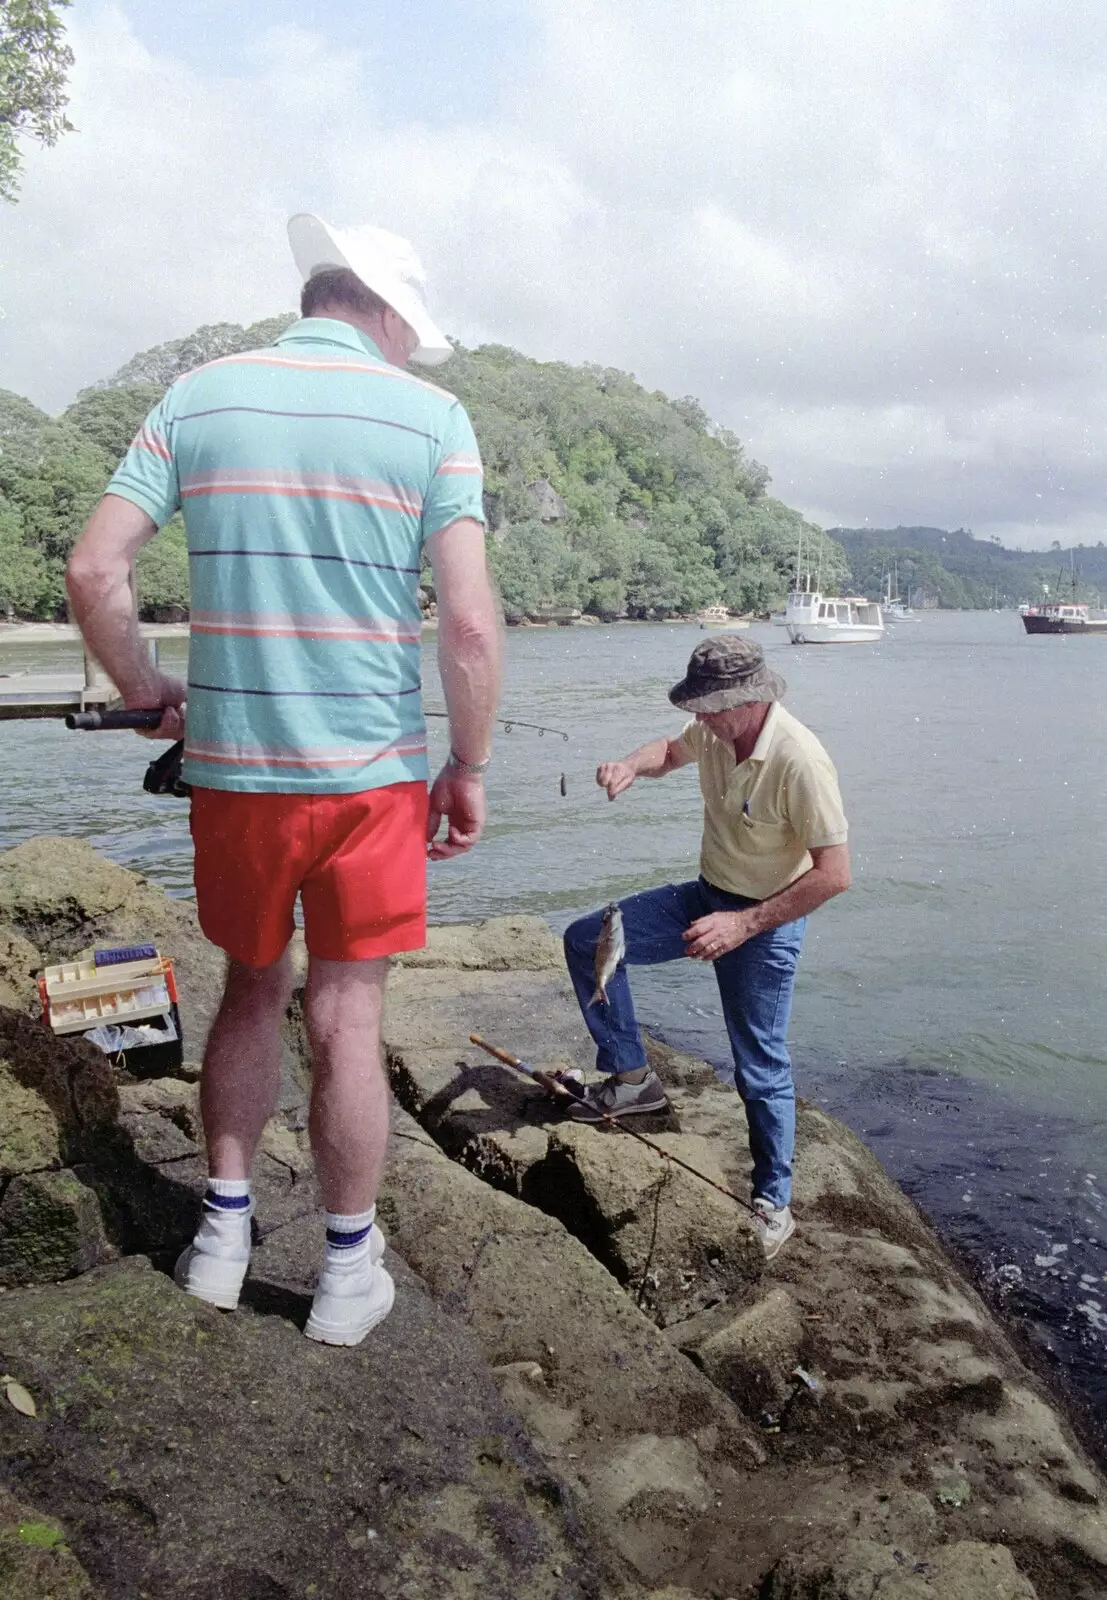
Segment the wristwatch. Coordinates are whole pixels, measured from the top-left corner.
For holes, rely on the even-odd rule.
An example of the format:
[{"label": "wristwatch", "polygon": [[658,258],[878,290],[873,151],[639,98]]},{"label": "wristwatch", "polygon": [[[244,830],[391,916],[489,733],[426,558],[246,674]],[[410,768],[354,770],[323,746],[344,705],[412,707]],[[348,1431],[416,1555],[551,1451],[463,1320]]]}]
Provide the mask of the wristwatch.
[{"label": "wristwatch", "polygon": [[481,775],[490,764],[491,756],[487,757],[482,762],[474,763],[465,761],[458,757],[451,748],[447,761],[447,765],[452,768],[465,773],[475,775]]}]

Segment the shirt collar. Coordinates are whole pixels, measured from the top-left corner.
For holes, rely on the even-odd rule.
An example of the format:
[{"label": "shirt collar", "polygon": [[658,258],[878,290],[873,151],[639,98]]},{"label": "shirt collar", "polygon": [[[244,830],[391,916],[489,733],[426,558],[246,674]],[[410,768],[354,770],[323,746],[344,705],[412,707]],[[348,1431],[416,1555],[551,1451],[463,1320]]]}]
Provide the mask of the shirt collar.
[{"label": "shirt collar", "polygon": [[774,701],[771,706],[754,747],[750,755],[747,759],[751,761],[762,762],[766,759],[774,736],[779,718],[780,706],[779,702]]},{"label": "shirt collar", "polygon": [[299,318],[276,341],[278,346],[294,343],[306,343],[338,346],[363,354],[367,354],[386,364],[386,360],[376,343],[366,334],[349,323],[339,319],[321,317]]}]

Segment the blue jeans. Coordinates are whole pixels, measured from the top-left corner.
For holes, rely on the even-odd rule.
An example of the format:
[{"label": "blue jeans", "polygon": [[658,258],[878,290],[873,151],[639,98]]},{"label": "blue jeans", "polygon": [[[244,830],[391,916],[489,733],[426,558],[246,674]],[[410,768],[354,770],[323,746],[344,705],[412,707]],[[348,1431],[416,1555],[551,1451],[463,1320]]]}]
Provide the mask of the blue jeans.
[{"label": "blue jeans", "polygon": [[[796,970],[807,919],[800,919],[754,937],[713,963],[734,1060],[736,1086],[746,1108],[753,1165],[753,1193],[779,1207],[789,1204],[795,1129],[795,1092],[786,1040]],[[625,959],[607,985],[608,1003],[588,1004],[595,989],[594,956],[603,917],[599,911],[572,923],[563,936],[567,965],[585,1021],[597,1046],[597,1069],[610,1073],[629,1072],[646,1065],[646,1055],[635,1015],[626,966],[659,964],[686,958],[682,934],[696,919],[717,911],[743,909],[755,902],[719,889],[702,879],[643,892],[620,901],[626,944]]]}]

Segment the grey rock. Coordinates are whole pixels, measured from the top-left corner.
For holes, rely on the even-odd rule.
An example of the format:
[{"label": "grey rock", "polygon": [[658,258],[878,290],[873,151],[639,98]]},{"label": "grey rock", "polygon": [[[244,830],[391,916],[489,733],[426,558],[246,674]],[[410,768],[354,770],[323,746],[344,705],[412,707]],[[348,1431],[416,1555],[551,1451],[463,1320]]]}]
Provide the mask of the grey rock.
[{"label": "grey rock", "polygon": [[37,1508],[17,1499],[6,1489],[0,1488],[0,1593],[4,1600],[102,1600],[102,1592],[96,1589],[69,1547],[67,1529],[55,1519],[47,1517]]},{"label": "grey rock", "polygon": [[10,927],[0,926],[0,1006],[35,1015],[40,1013],[41,1008],[35,979],[44,965],[39,951],[26,939]]},{"label": "grey rock", "polygon": [[31,1173],[12,1178],[0,1202],[0,1287],[11,1288],[56,1281],[87,1271],[109,1259],[113,1253],[108,1243],[97,1193],[69,1169]]},{"label": "grey rock", "polygon": [[0,1007],[0,1181],[14,1175],[64,1166],[95,1158],[114,1138],[118,1109],[118,1094],[106,1056],[84,1041],[56,1037],[37,1020]]},{"label": "grey rock", "polygon": [[566,503],[553,487],[548,479],[542,478],[527,485],[527,492],[534,505],[536,515],[539,521],[548,523],[563,519],[567,514],[568,508]]},{"label": "grey rock", "polygon": [[296,1325],[307,1312],[306,1296],[275,1283],[256,1283],[257,1306],[228,1317],[176,1290],[169,1280],[134,1261],[99,1270],[63,1287],[18,1291],[0,1298],[0,1350],[40,1403],[35,1422],[0,1407],[0,1473],[18,1463],[21,1495],[68,1528],[75,1557],[106,1594],[155,1593],[166,1600],[221,1600],[302,1595],[310,1584],[318,1600],[339,1600],[370,1591],[381,1599],[577,1600],[599,1594],[599,1581],[568,1492],[528,1445],[460,1325],[441,1315],[411,1276],[402,1282],[392,1315],[356,1350],[336,1350],[305,1341]]},{"label": "grey rock", "polygon": [[434,926],[428,929],[426,946],[421,950],[407,952],[393,959],[395,969],[417,968],[424,969],[442,968],[489,971],[534,971],[563,970],[562,947],[542,918],[526,915],[496,917],[472,924]]},{"label": "grey rock", "polygon": [[799,1361],[806,1331],[799,1307],[785,1288],[772,1288],[762,1298],[733,1317],[728,1324],[709,1334],[695,1349],[697,1359],[710,1379],[734,1398],[747,1415],[757,1416],[763,1409],[780,1403],[794,1387],[790,1376]]},{"label": "grey rock", "polygon": [[1037,1592],[1030,1580],[1020,1573],[1010,1550],[1005,1545],[968,1541],[937,1547],[922,1561],[914,1561],[897,1547],[857,1539],[827,1557],[823,1552],[805,1551],[788,1554],[775,1568],[762,1592],[763,1600],[1037,1600]]}]

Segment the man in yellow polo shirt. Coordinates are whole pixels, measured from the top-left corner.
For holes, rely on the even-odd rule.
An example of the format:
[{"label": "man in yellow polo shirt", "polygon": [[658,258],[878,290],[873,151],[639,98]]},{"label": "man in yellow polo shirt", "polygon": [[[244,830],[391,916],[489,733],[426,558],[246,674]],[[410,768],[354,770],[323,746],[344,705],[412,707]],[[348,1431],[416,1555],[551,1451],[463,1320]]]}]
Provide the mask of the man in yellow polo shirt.
[{"label": "man in yellow polo shirt", "polygon": [[585,1020],[597,1045],[597,1069],[606,1076],[571,1113],[578,1121],[662,1111],[668,1105],[661,1083],[649,1068],[634,1012],[626,965],[652,965],[684,957],[713,963],[734,1058],[736,1084],[747,1111],[758,1233],[767,1259],[773,1258],[795,1229],[790,1207],[796,1097],[786,1039],[795,975],[808,913],[850,886],[847,826],[834,767],[818,739],[780,704],[787,685],[766,665],[760,645],[732,635],[705,640],[693,652],[685,678],[669,692],[671,703],[695,715],[676,738],[661,737],[598,769],[597,781],[612,801],[641,777],[661,777],[696,760],[704,809],[699,879],[650,890],[620,902],[626,953],[605,985],[606,999],[593,1000],[595,951],[603,926],[601,912],[578,920],[565,933],[566,959]]}]

